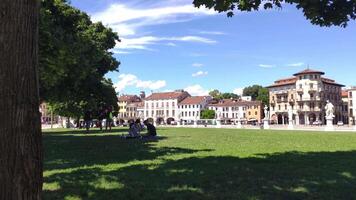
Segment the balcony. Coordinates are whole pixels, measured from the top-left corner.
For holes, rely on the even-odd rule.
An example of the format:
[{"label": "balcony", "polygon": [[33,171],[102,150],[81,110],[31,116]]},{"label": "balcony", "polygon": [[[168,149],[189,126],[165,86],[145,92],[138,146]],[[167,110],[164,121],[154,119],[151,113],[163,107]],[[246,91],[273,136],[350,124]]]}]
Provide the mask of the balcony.
[{"label": "balcony", "polygon": [[317,91],[317,89],[313,88],[309,89],[308,92],[310,94],[318,92]]},{"label": "balcony", "polygon": [[305,93],[304,92],[303,88],[300,88],[296,90],[297,92],[297,93],[301,94]]}]

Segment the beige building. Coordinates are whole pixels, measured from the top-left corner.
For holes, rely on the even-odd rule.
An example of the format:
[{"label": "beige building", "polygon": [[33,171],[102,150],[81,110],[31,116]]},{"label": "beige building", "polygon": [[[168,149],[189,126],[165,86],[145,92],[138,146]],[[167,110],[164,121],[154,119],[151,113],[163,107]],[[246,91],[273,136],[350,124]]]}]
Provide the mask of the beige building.
[{"label": "beige building", "polygon": [[260,101],[243,101],[239,99],[225,99],[217,101],[212,101],[208,106],[209,109],[215,111],[216,115],[221,115],[216,117],[218,117],[223,120],[223,123],[228,123],[235,122],[239,119],[247,123],[249,122],[253,123],[254,122],[261,122],[262,118],[263,118],[262,113],[262,102]]},{"label": "beige building", "polygon": [[181,120],[188,121],[200,120],[201,116],[201,111],[205,109],[211,100],[213,98],[209,96],[191,96],[193,97],[188,97],[186,98],[178,104],[178,108]]},{"label": "beige building", "polygon": [[[325,124],[325,110],[324,108],[328,100],[335,106],[335,115],[334,124],[342,120],[342,103],[341,94],[343,85],[338,83],[334,80],[324,77],[323,78],[324,72],[308,69],[297,73],[293,77],[285,79],[277,80],[273,85],[266,87],[269,89],[270,99],[270,118],[272,123],[281,124],[288,124],[289,120],[293,120],[293,123],[299,125],[308,125],[321,123]],[[291,108],[293,115],[293,119],[289,119],[288,112]]]},{"label": "beige building", "polygon": [[121,124],[128,121],[129,120],[134,119],[136,118],[138,114],[136,113],[137,109],[136,104],[142,102],[141,98],[139,96],[135,95],[123,95],[118,98],[118,102],[119,110],[118,117]]}]

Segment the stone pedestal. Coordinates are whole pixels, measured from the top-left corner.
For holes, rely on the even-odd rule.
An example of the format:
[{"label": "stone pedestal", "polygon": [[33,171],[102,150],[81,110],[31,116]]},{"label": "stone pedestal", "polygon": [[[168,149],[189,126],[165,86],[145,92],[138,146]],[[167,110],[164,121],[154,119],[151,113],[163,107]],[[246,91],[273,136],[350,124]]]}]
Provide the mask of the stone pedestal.
[{"label": "stone pedestal", "polygon": [[198,120],[194,120],[194,127],[197,128],[198,126]]},{"label": "stone pedestal", "polygon": [[325,131],[334,131],[335,129],[333,123],[333,118],[326,118],[326,124]]},{"label": "stone pedestal", "polygon": [[177,123],[177,127],[181,127],[181,120],[178,120]]},{"label": "stone pedestal", "polygon": [[292,121],[290,121],[288,125],[288,130],[294,130],[294,126]]},{"label": "stone pedestal", "polygon": [[237,123],[237,128],[242,128],[241,120],[238,120]]},{"label": "stone pedestal", "polygon": [[222,127],[221,120],[219,119],[217,120],[216,121],[216,128],[221,128]]},{"label": "stone pedestal", "polygon": [[264,122],[263,127],[265,129],[270,129],[269,122],[269,120],[268,119],[264,119],[263,122]]}]

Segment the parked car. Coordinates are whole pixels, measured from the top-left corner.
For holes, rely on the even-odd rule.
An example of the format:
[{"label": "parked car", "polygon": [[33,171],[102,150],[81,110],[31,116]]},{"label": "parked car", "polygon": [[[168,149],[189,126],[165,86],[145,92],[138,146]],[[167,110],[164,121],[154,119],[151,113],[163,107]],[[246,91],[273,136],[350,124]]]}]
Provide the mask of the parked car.
[{"label": "parked car", "polygon": [[340,120],[337,124],[337,126],[343,126],[345,124],[341,121]]}]

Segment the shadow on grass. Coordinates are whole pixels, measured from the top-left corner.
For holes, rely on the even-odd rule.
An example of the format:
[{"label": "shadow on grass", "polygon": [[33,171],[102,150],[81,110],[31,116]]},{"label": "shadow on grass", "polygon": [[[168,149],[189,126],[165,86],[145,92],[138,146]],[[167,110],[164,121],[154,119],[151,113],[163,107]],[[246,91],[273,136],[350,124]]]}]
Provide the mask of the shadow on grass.
[{"label": "shadow on grass", "polygon": [[[163,164],[153,165],[147,164],[135,165],[114,170],[103,170],[99,168],[85,169],[79,169],[70,173],[58,173],[45,178],[46,183],[59,185],[56,191],[44,191],[44,199],[63,199],[70,196],[86,199],[289,199],[356,199],[356,151],[348,152],[313,152],[307,153],[295,152],[255,155],[257,157],[243,158],[224,156],[218,157],[186,158],[178,160],[165,160]],[[192,152],[193,150],[172,149],[174,151]],[[161,153],[154,155],[145,155],[146,159],[153,158]],[[124,162],[130,159],[119,157],[117,159]],[[165,152],[170,150],[164,148],[159,151]]]}]

